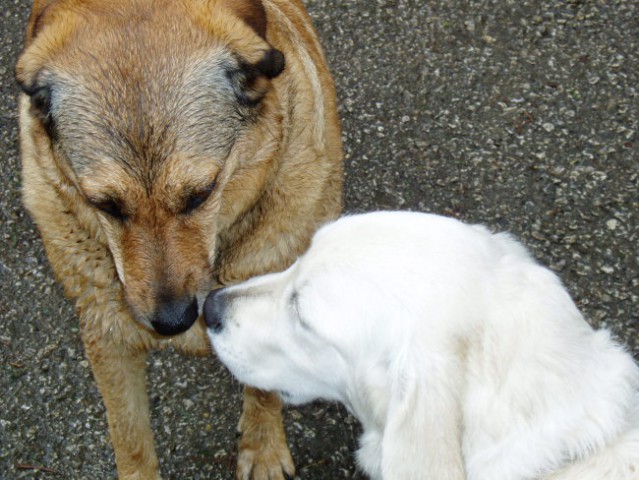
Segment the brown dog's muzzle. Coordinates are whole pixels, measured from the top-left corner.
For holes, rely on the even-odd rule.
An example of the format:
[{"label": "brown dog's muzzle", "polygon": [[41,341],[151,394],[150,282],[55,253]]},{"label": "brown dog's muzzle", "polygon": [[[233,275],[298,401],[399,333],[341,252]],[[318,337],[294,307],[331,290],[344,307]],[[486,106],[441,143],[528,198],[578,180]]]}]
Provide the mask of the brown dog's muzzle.
[{"label": "brown dog's muzzle", "polygon": [[211,276],[208,258],[207,243],[200,232],[181,229],[178,221],[171,219],[163,223],[158,222],[163,228],[144,228],[144,225],[131,225],[122,237],[123,264],[127,302],[138,320],[153,328],[158,334],[168,336],[180,334],[189,329],[196,321],[199,315],[197,293],[208,290]]}]

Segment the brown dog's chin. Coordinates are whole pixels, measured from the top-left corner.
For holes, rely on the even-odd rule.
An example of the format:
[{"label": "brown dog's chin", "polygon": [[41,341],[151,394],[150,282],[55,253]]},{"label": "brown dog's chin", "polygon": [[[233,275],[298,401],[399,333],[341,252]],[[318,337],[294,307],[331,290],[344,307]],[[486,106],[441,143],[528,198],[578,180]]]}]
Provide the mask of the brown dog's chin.
[{"label": "brown dog's chin", "polygon": [[[193,321],[176,324],[163,324],[155,322],[151,323],[156,333],[168,337],[177,335],[185,332],[195,323],[194,319]],[[197,319],[197,316],[194,318]]]}]

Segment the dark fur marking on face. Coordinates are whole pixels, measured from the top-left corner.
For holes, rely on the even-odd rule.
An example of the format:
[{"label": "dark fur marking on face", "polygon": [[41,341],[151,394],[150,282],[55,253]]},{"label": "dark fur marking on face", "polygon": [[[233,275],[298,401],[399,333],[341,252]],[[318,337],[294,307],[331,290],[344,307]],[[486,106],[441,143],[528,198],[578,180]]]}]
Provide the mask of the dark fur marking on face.
[{"label": "dark fur marking on face", "polygon": [[[248,90],[247,85],[249,82],[246,72],[245,66],[241,64],[240,68],[229,68],[227,71],[227,76],[232,86],[239,105],[241,107],[255,108],[259,104],[263,97],[263,95],[257,95],[254,91]],[[241,112],[237,111],[239,115]]]}]

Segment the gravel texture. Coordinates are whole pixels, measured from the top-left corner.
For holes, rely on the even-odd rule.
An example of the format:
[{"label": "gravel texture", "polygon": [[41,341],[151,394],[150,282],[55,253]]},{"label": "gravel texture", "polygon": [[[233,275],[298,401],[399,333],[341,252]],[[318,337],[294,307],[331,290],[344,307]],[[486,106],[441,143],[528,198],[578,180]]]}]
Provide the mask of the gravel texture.
[{"label": "gravel texture", "polygon": [[[540,260],[558,272],[592,325],[609,327],[639,359],[639,4],[634,0],[369,0],[363,1],[307,0],[308,8],[321,34],[338,89],[346,150],[346,207],[351,212],[378,209],[406,209],[439,212],[515,233]],[[30,2],[23,0],[1,0],[0,101],[0,242],[0,478],[115,479],[114,459],[108,440],[104,410],[84,356],[73,311],[54,281],[35,228],[21,207],[16,106],[17,88],[12,78]],[[236,425],[240,410],[241,388],[215,360],[196,360],[168,352],[150,356],[149,390],[158,451],[165,479],[231,479]],[[340,406],[320,402],[301,408],[286,408],[287,431],[301,479],[363,478],[355,469],[353,454],[360,426]]]}]

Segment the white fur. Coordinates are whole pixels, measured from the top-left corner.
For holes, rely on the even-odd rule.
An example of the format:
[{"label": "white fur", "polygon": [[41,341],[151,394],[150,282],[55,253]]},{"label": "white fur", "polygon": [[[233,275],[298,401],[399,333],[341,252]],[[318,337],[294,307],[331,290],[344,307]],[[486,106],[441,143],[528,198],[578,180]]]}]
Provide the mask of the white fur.
[{"label": "white fur", "polygon": [[319,230],[308,252],[286,271],[257,278],[225,290],[215,296],[222,309],[223,329],[208,333],[220,358],[241,381],[263,389],[279,391],[285,400],[297,403],[321,398],[343,402],[364,425],[357,462],[373,479],[492,480],[639,480],[639,369],[629,354],[611,340],[608,332],[591,330],[557,277],[532,259],[527,250],[507,234],[492,234],[480,226],[469,226],[452,219],[428,214],[385,212],[346,217]]}]

